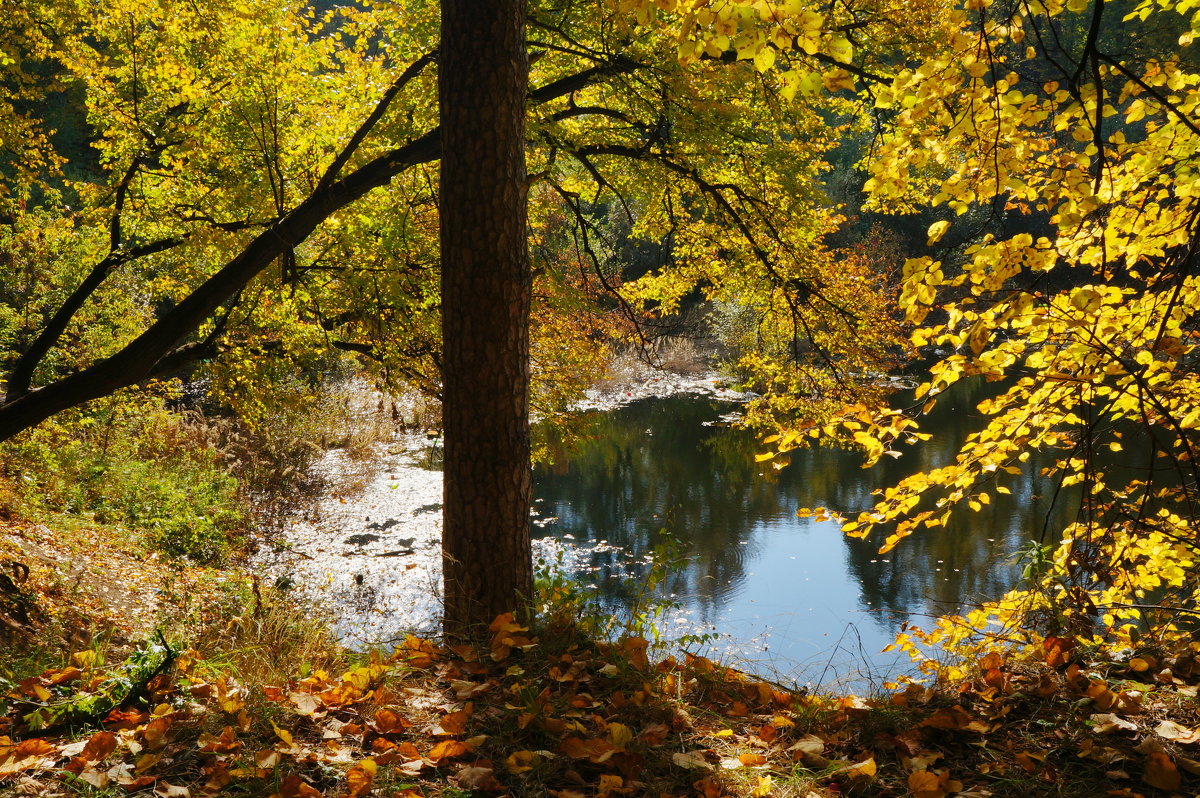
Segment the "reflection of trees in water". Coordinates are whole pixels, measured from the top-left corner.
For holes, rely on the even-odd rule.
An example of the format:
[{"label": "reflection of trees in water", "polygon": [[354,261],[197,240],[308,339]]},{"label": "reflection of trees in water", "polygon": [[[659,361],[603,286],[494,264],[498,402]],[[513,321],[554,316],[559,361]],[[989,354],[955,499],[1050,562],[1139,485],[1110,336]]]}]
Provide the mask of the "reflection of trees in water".
[{"label": "reflection of trees in water", "polygon": [[[773,488],[756,480],[744,463],[752,462],[753,440],[749,435],[721,427],[703,425],[731,407],[727,404],[689,396],[637,402],[595,417],[587,439],[564,461],[536,472],[536,494],[542,501],[540,513],[559,517],[556,535],[571,534],[579,541],[606,541],[618,550],[593,550],[590,563],[614,599],[636,595],[646,562],[664,529],[674,536],[688,560],[688,568],[672,578],[665,590],[697,599],[701,610],[719,605],[722,598],[744,578],[744,566],[754,542],[745,539],[755,519],[779,514]],[[745,451],[739,469],[719,460],[714,447],[742,446]]]},{"label": "reflection of trees in water", "polygon": [[[677,538],[689,563],[665,588],[689,599],[705,618],[722,604],[745,578],[745,563],[765,542],[753,539],[753,531],[770,521],[793,516],[799,507],[821,505],[851,513],[871,506],[873,490],[915,472],[950,462],[963,438],[978,422],[972,410],[989,391],[985,382],[961,383],[945,393],[922,425],[934,438],[895,460],[887,458],[873,469],[863,470],[858,452],[823,448],[793,452],[791,465],[781,470],[753,461],[761,447],[749,432],[705,424],[730,408],[727,404],[690,396],[640,401],[594,417],[582,443],[553,466],[539,468],[534,480],[542,514],[560,518],[555,535],[571,534],[577,541],[606,541],[614,548],[593,550],[589,556],[603,590],[613,602],[637,595],[647,558],[665,528]],[[1039,475],[1035,456],[1023,474],[1002,478],[1012,495],[992,494],[992,503],[978,513],[961,512],[948,527],[914,534],[889,554],[877,555],[878,542],[845,539],[848,571],[860,581],[864,607],[896,613],[952,610],[963,603],[997,596],[1013,584],[1019,572],[1010,555],[1042,530],[1054,485]],[[1071,508],[1061,499],[1049,528],[1059,527]]]}]

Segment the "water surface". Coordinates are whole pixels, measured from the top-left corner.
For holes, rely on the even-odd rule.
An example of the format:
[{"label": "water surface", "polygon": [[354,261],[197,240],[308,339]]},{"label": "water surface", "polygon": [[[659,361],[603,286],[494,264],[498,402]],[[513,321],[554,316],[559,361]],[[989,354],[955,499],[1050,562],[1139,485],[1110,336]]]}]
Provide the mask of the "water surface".
[{"label": "water surface", "polygon": [[643,588],[647,557],[666,529],[678,541],[687,563],[665,587],[680,605],[673,632],[718,632],[723,638],[714,651],[748,669],[827,687],[835,679],[857,683],[893,675],[907,663],[881,651],[906,621],[916,623],[1001,594],[1018,581],[1021,568],[1011,554],[1046,529],[1061,528],[1072,511],[1067,502],[1051,503],[1054,482],[1038,475],[1037,462],[1022,475],[1005,477],[1011,496],[998,495],[978,513],[962,512],[948,527],[916,533],[886,555],[877,554],[878,541],[848,539],[833,522],[798,518],[798,508],[824,506],[850,514],[871,506],[872,491],[914,472],[950,462],[964,436],[979,423],[974,410],[989,386],[964,384],[945,394],[922,426],[934,439],[866,470],[858,452],[828,448],[797,451],[782,471],[753,459],[763,449],[750,432],[734,429],[719,419],[737,407],[708,397],[685,396],[647,399],[591,417],[582,444],[558,450],[554,465],[535,470],[535,494],[541,534],[574,546],[576,574],[597,586],[610,605],[629,604]]}]

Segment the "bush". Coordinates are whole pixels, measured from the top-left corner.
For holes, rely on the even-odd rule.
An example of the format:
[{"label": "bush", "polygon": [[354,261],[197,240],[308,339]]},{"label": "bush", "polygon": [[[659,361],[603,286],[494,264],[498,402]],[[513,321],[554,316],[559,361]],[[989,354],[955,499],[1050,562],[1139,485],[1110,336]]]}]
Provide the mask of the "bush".
[{"label": "bush", "polygon": [[122,525],[142,533],[147,544],[165,553],[203,563],[221,562],[238,542],[249,514],[237,482],[221,452],[207,441],[194,416],[170,411],[164,405],[164,396],[124,394],[54,418],[0,446],[0,481],[7,482],[6,500],[8,512],[33,518],[45,513],[90,514],[97,523]]}]

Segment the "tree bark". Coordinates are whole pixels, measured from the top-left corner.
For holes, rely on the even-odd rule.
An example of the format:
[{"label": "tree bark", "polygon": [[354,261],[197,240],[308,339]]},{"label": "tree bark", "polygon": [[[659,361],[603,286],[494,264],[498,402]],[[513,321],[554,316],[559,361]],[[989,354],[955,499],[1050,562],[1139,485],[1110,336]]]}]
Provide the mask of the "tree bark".
[{"label": "tree bark", "polygon": [[528,88],[528,63],[525,45],[525,0],[443,0],[439,74],[439,95],[442,148],[440,191],[443,339],[443,420],[445,440],[443,535],[445,630],[451,638],[475,634],[499,614],[512,611],[524,616],[532,597],[532,570],[529,528],[531,481],[528,419],[530,271],[526,232],[525,105]]}]

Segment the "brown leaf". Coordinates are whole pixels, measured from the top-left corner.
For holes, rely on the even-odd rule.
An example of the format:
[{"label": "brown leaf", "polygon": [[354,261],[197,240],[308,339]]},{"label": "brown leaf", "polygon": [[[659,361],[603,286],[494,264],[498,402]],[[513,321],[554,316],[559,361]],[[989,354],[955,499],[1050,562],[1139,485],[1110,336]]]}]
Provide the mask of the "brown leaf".
[{"label": "brown leaf", "polygon": [[188,787],[182,786],[176,786],[160,780],[153,790],[153,794],[162,798],[190,798],[191,793]]},{"label": "brown leaf", "polygon": [[277,767],[281,759],[281,754],[273,749],[265,749],[256,752],[254,755],[255,765],[258,770],[268,772],[259,774],[259,778],[265,778],[268,773]]},{"label": "brown leaf", "polygon": [[202,770],[203,774],[208,777],[203,788],[205,792],[212,793],[216,793],[229,784],[232,780],[232,776],[229,772],[227,763],[221,759],[216,759],[205,764]]},{"label": "brown leaf", "polygon": [[493,768],[487,767],[467,766],[462,768],[456,773],[455,778],[460,787],[472,790],[489,791],[500,791],[504,789],[503,785],[496,779]]},{"label": "brown leaf", "polygon": [[949,708],[938,710],[925,719],[920,725],[924,726],[947,730],[956,730],[987,731],[987,724],[982,724],[971,716],[961,705],[956,705]]},{"label": "brown leaf", "polygon": [[677,752],[671,755],[672,761],[677,767],[688,768],[710,769],[713,767],[706,757],[704,751],[697,750],[686,752]]},{"label": "brown leaf", "polygon": [[651,723],[643,727],[638,738],[641,742],[649,746],[655,746],[660,745],[666,740],[669,735],[670,731],[669,727],[661,723]]},{"label": "brown leaf", "polygon": [[202,735],[198,741],[201,753],[231,754],[240,751],[242,747],[242,743],[236,740],[236,734],[232,726],[226,726],[220,735],[215,738],[210,735]]}]

